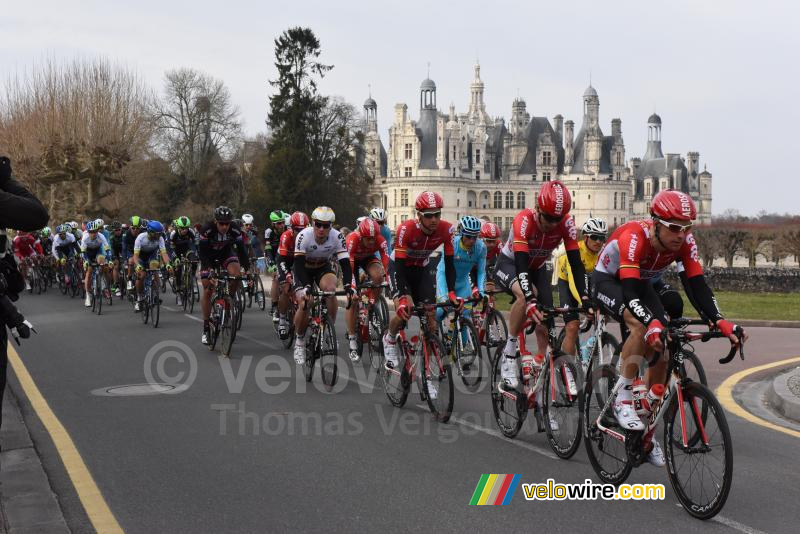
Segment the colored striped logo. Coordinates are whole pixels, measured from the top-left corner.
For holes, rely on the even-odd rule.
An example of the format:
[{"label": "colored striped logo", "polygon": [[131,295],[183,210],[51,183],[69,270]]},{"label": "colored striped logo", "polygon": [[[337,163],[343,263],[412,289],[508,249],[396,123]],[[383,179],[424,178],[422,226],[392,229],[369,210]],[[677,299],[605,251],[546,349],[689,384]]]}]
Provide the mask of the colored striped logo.
[{"label": "colored striped logo", "polygon": [[510,502],[519,483],[521,474],[483,474],[478,482],[469,505],[508,505]]}]

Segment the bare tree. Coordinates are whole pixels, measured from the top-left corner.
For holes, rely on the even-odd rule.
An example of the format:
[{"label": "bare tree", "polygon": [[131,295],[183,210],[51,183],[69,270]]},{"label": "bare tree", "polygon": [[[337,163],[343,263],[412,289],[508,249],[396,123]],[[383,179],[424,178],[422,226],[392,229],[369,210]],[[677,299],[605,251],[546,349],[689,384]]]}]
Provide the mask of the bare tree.
[{"label": "bare tree", "polygon": [[174,172],[182,177],[185,185],[193,184],[207,175],[210,170],[209,165],[215,155],[219,155],[223,160],[229,157],[236,151],[241,135],[241,124],[239,118],[239,109],[232,102],[230,92],[223,82],[209,75],[193,69],[184,68],[168,71],[165,75],[164,96],[154,105],[153,116],[157,133],[159,153],[172,165]]},{"label": "bare tree", "polygon": [[0,143],[13,159],[18,176],[45,198],[53,217],[72,216],[95,216],[110,212],[112,203],[100,204],[104,198],[114,194],[115,186],[121,184],[121,170],[133,159],[142,156],[151,135],[151,125],[147,112],[152,96],[150,91],[134,72],[103,59],[79,60],[61,64],[52,60],[22,76],[9,79],[0,103]]}]

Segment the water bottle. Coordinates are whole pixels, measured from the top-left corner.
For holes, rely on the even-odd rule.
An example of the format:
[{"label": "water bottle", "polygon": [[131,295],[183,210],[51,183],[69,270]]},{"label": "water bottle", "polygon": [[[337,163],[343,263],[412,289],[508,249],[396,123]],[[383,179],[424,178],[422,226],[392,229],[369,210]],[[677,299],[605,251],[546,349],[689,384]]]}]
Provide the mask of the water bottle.
[{"label": "water bottle", "polygon": [[652,412],[656,404],[662,399],[665,392],[665,388],[663,384],[659,383],[655,383],[650,389],[641,401],[641,407],[645,412],[646,415],[650,415]]},{"label": "water bottle", "polygon": [[581,359],[583,363],[588,363],[590,359],[597,341],[596,336],[592,335],[586,342],[585,344],[581,345],[580,351],[581,353]]}]

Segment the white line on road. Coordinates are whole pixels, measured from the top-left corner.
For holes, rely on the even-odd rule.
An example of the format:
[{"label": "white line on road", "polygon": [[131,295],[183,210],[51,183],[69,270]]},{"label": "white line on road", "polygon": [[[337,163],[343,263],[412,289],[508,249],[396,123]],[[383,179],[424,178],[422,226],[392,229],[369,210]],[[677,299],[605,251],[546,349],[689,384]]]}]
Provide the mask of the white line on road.
[{"label": "white line on road", "polygon": [[[746,534],[766,534],[766,532],[753,528],[734,520],[727,518],[723,516],[717,515],[710,520],[716,522]],[[679,503],[675,503],[677,507],[682,508],[682,505]]]}]

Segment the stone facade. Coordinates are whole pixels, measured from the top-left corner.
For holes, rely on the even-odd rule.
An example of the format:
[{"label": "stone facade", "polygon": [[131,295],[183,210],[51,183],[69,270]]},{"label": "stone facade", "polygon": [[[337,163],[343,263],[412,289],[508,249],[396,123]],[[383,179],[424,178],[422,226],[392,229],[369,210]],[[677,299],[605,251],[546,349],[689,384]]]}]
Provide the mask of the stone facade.
[{"label": "stone facade", "polygon": [[370,194],[370,202],[387,210],[390,225],[394,226],[414,215],[413,203],[418,193],[431,189],[442,193],[445,204],[443,218],[453,222],[463,215],[471,214],[497,223],[506,231],[520,209],[534,206],[542,182],[558,179],[563,181],[572,194],[574,215],[579,226],[589,215],[603,217],[612,226],[647,215],[652,196],[662,188],[678,188],[690,194],[697,201],[700,223],[711,219],[711,173],[699,171],[699,152],[689,152],[686,158],[661,152],[661,118],[654,114],[648,121],[648,149],[643,157],[627,159],[620,119],[611,119],[610,135],[604,135],[599,120],[600,101],[596,90],[590,85],[583,94],[583,119],[576,135],[574,122],[557,115],[552,118],[531,116],[523,99],[513,100],[510,121],[489,117],[484,104],[484,84],[480,77],[480,66],[476,64],[470,88],[470,102],[467,112],[457,114],[452,103],[447,114],[438,111],[436,84],[428,78],[420,85],[419,120],[412,120],[404,103],[395,104],[394,122],[389,129],[389,148],[385,150],[377,132],[377,105],[371,97],[365,102],[365,165],[375,181]]}]

